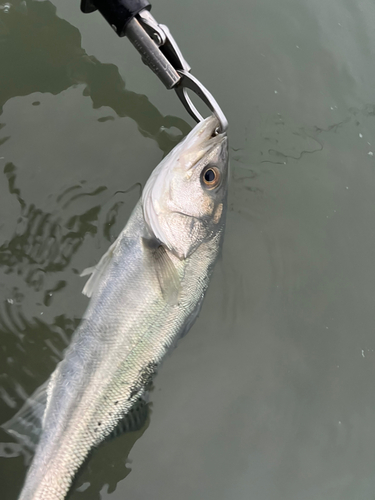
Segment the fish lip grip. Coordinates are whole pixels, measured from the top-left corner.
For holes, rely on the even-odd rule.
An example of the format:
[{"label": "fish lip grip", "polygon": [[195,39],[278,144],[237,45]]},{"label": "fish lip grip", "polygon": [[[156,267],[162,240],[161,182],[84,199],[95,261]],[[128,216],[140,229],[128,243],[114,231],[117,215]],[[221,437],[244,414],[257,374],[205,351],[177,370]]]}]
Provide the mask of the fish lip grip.
[{"label": "fish lip grip", "polygon": [[188,89],[195,93],[207,106],[219,121],[219,126],[215,133],[226,133],[228,126],[228,122],[218,103],[204,85],[190,73],[191,68],[184,58],[181,51],[167,26],[157,22],[150,12],[151,4],[146,0],[81,0],[81,10],[85,13],[90,13],[98,10],[120,37],[126,36],[141,55],[142,60],[160,79],[167,89],[173,89],[190,115],[199,123],[203,118],[188,95]]}]

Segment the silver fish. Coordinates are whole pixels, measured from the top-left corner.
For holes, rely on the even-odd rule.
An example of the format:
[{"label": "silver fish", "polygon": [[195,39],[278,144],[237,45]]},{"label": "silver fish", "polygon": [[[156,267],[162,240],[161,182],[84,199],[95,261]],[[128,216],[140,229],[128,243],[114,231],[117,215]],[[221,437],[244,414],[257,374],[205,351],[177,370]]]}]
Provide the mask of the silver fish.
[{"label": "silver fish", "polygon": [[[19,500],[60,500],[65,498],[75,475],[90,451],[111,433],[119,422],[142,396],[166,353],[177,340],[189,330],[199,312],[219,250],[224,231],[228,177],[228,147],[226,134],[214,135],[218,124],[216,118],[209,117],[195,127],[187,137],[168,154],[152,173],[125,228],[96,266],[83,272],[91,275],[82,292],[91,297],[86,313],[64,356],[47,383],[38,390],[25,409],[20,411],[15,420],[25,420],[39,414],[42,429],[38,445]],[[4,425],[11,432],[12,425]]]}]

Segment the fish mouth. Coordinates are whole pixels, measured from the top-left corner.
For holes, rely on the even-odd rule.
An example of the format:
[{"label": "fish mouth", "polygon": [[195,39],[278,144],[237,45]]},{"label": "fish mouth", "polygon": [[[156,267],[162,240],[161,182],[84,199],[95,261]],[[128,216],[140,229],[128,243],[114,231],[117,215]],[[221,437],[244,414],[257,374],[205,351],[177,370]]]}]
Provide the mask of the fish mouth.
[{"label": "fish mouth", "polygon": [[201,124],[201,131],[199,130],[197,131],[198,135],[200,132],[201,145],[200,152],[202,157],[206,155],[210,156],[215,151],[220,151],[219,155],[223,157],[227,156],[228,144],[227,132],[219,133],[217,131],[220,124],[216,116],[213,115],[205,119]]},{"label": "fish mouth", "polygon": [[226,132],[222,133],[216,133],[220,126],[220,123],[218,119],[215,115],[211,115],[196,125],[186,138],[186,142],[192,143],[197,146],[202,145],[208,142],[212,144],[216,144],[220,142],[224,138],[227,136]]},{"label": "fish mouth", "polygon": [[212,115],[201,122],[197,124],[184,140],[181,144],[181,148],[179,152],[185,161],[185,167],[188,170],[192,169],[205,155],[211,155],[214,150],[221,149],[223,153],[227,150],[227,136],[226,132],[222,133],[217,133],[217,130],[220,124],[216,116]]},{"label": "fish mouth", "polygon": [[228,139],[226,133],[218,134],[211,139],[204,149],[202,157],[204,156],[208,158],[215,157],[220,159],[222,164],[224,165],[227,163],[228,155]]}]

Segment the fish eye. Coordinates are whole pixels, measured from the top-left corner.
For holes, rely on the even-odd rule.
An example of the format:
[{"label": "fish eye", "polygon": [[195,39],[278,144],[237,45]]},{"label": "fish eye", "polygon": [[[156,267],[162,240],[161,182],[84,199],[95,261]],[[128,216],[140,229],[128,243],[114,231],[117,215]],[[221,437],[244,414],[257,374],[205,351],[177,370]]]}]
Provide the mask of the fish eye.
[{"label": "fish eye", "polygon": [[214,166],[208,166],[203,170],[202,175],[202,180],[206,187],[211,188],[211,189],[217,187],[220,181],[220,172],[218,168]]}]

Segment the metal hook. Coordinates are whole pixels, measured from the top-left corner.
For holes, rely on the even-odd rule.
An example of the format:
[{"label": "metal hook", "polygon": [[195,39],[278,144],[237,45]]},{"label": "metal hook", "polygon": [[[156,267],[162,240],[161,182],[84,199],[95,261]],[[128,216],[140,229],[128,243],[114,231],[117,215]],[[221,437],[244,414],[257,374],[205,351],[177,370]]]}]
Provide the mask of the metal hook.
[{"label": "metal hook", "polygon": [[226,133],[228,126],[228,122],[217,102],[209,91],[202,85],[200,81],[188,72],[183,70],[176,70],[181,77],[181,79],[174,88],[179,98],[190,115],[198,122],[202,121],[204,119],[198,111],[191,100],[186,90],[189,89],[199,96],[202,100],[218,119],[220,126],[219,133]]}]

